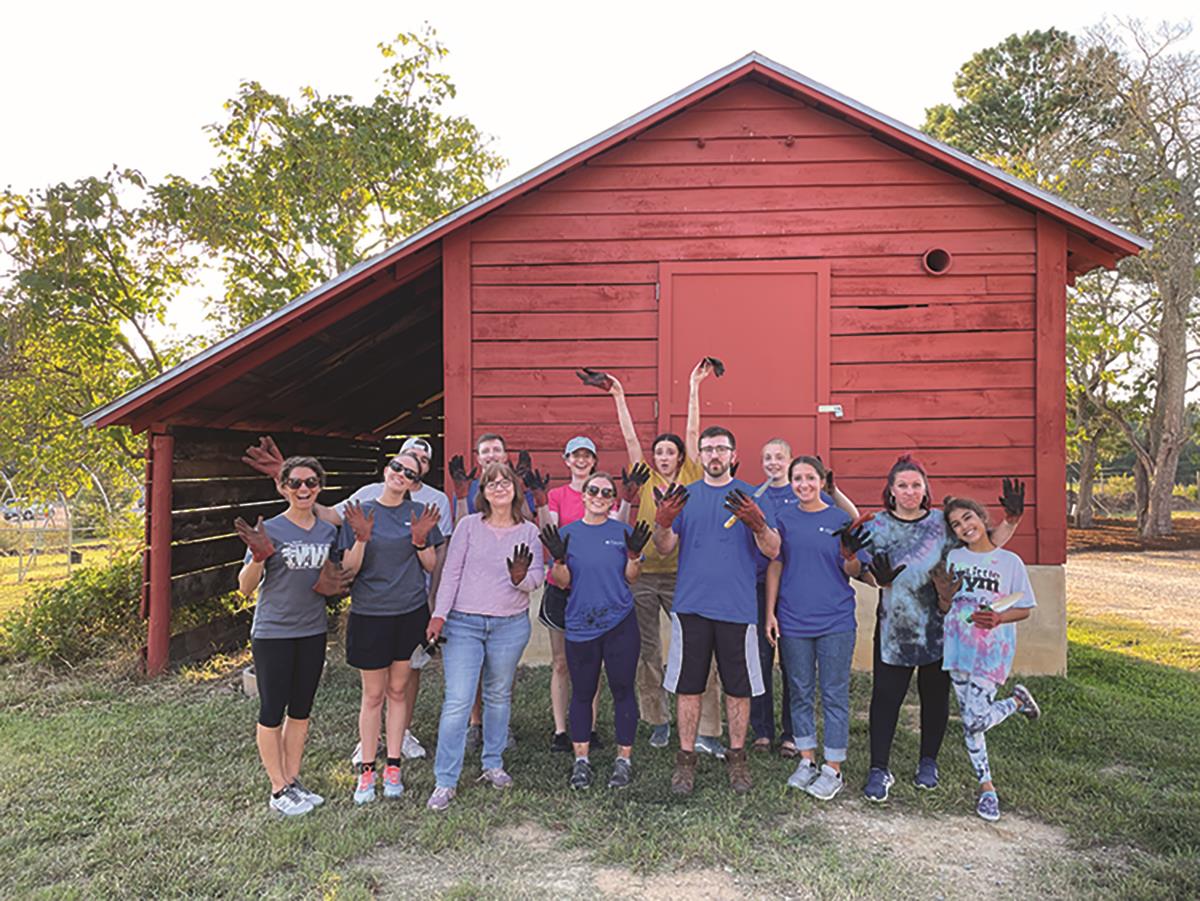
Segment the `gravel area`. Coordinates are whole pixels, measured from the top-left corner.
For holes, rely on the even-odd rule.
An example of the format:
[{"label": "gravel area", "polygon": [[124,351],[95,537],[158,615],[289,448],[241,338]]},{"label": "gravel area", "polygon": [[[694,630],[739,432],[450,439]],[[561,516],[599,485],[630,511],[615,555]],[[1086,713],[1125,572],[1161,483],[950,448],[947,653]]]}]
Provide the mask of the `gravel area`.
[{"label": "gravel area", "polygon": [[1110,552],[1093,552],[1070,554],[1066,566],[1067,598],[1070,612],[1082,614],[1110,614],[1137,621],[1153,627],[1180,631],[1191,640],[1200,643],[1200,623],[1196,614],[1200,611],[1200,550],[1178,550],[1174,551]]}]

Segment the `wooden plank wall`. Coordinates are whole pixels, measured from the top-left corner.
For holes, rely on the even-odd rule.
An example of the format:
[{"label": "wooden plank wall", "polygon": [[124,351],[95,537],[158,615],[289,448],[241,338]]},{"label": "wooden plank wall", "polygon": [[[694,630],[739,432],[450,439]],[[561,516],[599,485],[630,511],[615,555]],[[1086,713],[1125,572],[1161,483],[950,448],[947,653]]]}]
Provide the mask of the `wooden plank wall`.
[{"label": "wooden plank wall", "polygon": [[[255,474],[240,459],[246,447],[257,442],[258,433],[173,426],[175,441],[172,493],[171,600],[174,608],[234,591],[245,548],[231,525],[237,515],[253,523],[259,515],[268,518],[282,512],[285,506],[269,479]],[[379,479],[381,450],[378,444],[279,432],[274,437],[285,456],[305,454],[316,457],[328,471],[327,484],[319,499],[326,504],[336,503],[362,485]]]},{"label": "wooden plank wall", "polygon": [[[833,401],[845,404],[850,416],[833,424],[833,468],[849,494],[865,506],[877,505],[884,472],[900,452],[914,449],[930,470],[937,499],[948,493],[974,495],[998,515],[999,478],[1013,474],[1027,480],[1029,510],[1011,547],[1031,562],[1037,561],[1035,500],[1044,496],[1035,479],[1035,338],[1036,224],[1034,215],[848,125],[758,83],[740,82],[473,224],[470,233],[470,379],[472,432],[497,431],[560,477],[562,442],[580,431],[598,438],[602,466],[617,468],[626,461],[611,399],[581,385],[571,372],[582,365],[608,368],[622,377],[642,440],[647,444],[655,430],[657,263],[670,260],[824,258],[832,264]],[[921,255],[936,246],[954,255],[950,271],[935,277],[922,270]]]}]

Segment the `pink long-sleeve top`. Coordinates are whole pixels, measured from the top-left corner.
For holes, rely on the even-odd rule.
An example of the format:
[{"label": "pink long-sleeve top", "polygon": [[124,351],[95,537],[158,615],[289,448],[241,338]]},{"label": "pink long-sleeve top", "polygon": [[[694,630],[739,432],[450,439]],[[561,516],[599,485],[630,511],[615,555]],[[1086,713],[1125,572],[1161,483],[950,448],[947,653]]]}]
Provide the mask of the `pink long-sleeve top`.
[{"label": "pink long-sleeve top", "polygon": [[[529,605],[529,594],[542,584],[544,577],[543,549],[537,528],[531,521],[504,528],[493,528],[484,521],[482,514],[476,513],[466,517],[456,524],[448,549],[435,602],[433,616],[445,618],[452,609],[464,613],[494,616],[509,616],[525,612]],[[516,587],[512,584],[507,566],[516,546],[522,543],[527,544],[533,555],[533,561],[525,578]]]}]

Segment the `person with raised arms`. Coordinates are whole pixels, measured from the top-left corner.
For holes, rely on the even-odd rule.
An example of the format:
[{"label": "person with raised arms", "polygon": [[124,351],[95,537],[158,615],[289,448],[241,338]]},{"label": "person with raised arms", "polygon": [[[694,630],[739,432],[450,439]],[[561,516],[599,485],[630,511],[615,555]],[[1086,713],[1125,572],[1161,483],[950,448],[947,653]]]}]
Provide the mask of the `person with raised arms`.
[{"label": "person with raised arms", "polygon": [[[470,471],[466,470],[463,455],[456,455],[450,458],[448,467],[455,494],[455,520],[476,513],[480,487],[479,472],[489,464],[502,462],[513,466],[518,477],[523,480],[524,474],[533,467],[528,451],[520,451],[515,465],[510,462],[505,438],[498,433],[484,433],[476,441],[475,464]],[[536,506],[531,493],[526,491],[524,495],[531,516],[536,516]],[[518,495],[524,489],[518,485]]]},{"label": "person with raised arms", "polygon": [[672,792],[686,795],[693,790],[697,760],[695,748],[701,696],[714,655],[726,701],[730,745],[725,757],[731,786],[736,793],[746,793],[752,786],[745,746],[751,697],[764,691],[757,649],[757,604],[755,594],[756,550],[774,560],[779,551],[780,537],[774,526],[774,511],[761,509],[750,497],[753,487],[732,477],[730,469],[736,462],[736,442],[730,430],[712,425],[701,432],[697,443],[705,478],[687,488],[675,484],[659,494],[653,540],[660,555],[679,547],[679,573],[672,615],[672,637],[664,686],[676,695],[680,746],[671,780]]},{"label": "person with raised arms", "polygon": [[[842,765],[846,759],[849,740],[849,692],[851,663],[856,637],[855,594],[848,577],[860,575],[863,563],[858,554],[867,543],[862,527],[850,529],[851,514],[828,503],[822,489],[828,473],[818,457],[801,455],[793,460],[786,471],[797,503],[782,506],[776,510],[781,543],[780,555],[767,566],[764,631],[772,644],[778,646],[785,676],[790,683],[791,724],[801,761],[786,784],[804,790],[821,800],[830,800],[843,788]],[[815,696],[818,677],[824,724],[824,763],[818,768],[816,761],[817,735],[815,716]]]},{"label": "person with raised arms", "polygon": [[256,745],[271,785],[270,810],[284,816],[304,815],[324,802],[323,797],[307,788],[299,777],[312,706],[324,666],[327,634],[326,596],[342,594],[350,582],[329,555],[338,535],[335,527],[314,515],[313,508],[325,479],[325,470],[313,457],[297,456],[280,460],[277,485],[289,505],[284,512],[265,521],[260,517],[253,528],[239,517],[233,525],[248,548],[238,578],[238,589],[248,597],[258,593],[251,629],[251,645],[259,699]]},{"label": "person with raised arms", "polygon": [[997,702],[995,695],[1010,675],[1016,647],[1016,622],[1027,619],[1037,602],[1024,564],[1018,555],[995,546],[988,531],[988,514],[981,504],[968,498],[946,497],[942,510],[947,523],[963,546],[949,552],[945,567],[939,567],[933,575],[945,624],[943,668],[949,673],[959,706],[967,753],[981,788],[975,812],[989,822],[1000,819],[1000,808],[986,747],[985,733],[1018,711],[1031,721],[1039,718],[1042,712],[1028,689],[1020,683],[1014,684],[1011,696]]},{"label": "person with raised arms", "polygon": [[631,586],[640,573],[642,551],[650,536],[650,527],[643,522],[632,528],[610,517],[618,496],[615,480],[606,473],[592,473],[581,485],[585,508],[583,516],[562,527],[547,523],[540,536],[554,562],[552,573],[555,583],[569,591],[565,612],[565,647],[571,682],[569,729],[575,757],[569,781],[572,790],[589,789],[595,779],[589,756],[593,743],[594,700],[597,694],[602,665],[606,673],[614,708],[614,728],[617,754],[607,787],[618,789],[628,787],[633,777],[631,753],[637,727],[638,713],[634,683],[640,642]]},{"label": "person with raised arms", "polygon": [[[667,693],[663,686],[664,671],[661,637],[661,616],[671,614],[677,576],[678,550],[662,557],[651,543],[646,549],[641,575],[632,588],[641,641],[636,684],[640,714],[651,726],[650,746],[658,748],[667,748],[670,738],[670,712]],[[664,490],[672,483],[688,485],[703,478],[697,447],[700,429],[699,386],[716,368],[707,356],[691,372],[685,438],[669,432],[660,434],[653,439],[651,462],[647,477],[630,500],[638,509],[636,520],[653,528],[656,512],[655,492]],[[624,386],[612,373],[583,370],[578,374],[585,383],[607,391],[614,399],[619,423],[632,470],[645,466],[646,460],[626,400]],[[722,731],[719,682],[714,668],[701,698],[699,731],[695,744],[697,750],[723,758],[725,751],[720,739]]]},{"label": "person with raised arms", "polygon": [[[894,779],[888,763],[901,707],[915,669],[920,703],[920,755],[913,782],[918,789],[933,790],[939,785],[937,760],[949,718],[950,676],[943,668],[944,627],[932,574],[957,542],[941,512],[932,509],[930,488],[924,467],[908,453],[898,458],[889,471],[883,493],[884,511],[863,518],[871,543],[867,580],[882,588],[877,613],[869,723],[871,760],[863,795],[872,802],[886,801]],[[994,529],[992,540],[997,547],[1006,543],[1018,527],[1024,508],[1024,484],[1005,478],[1000,502],[1006,510],[1006,520]]]},{"label": "person with raised arms", "polygon": [[354,575],[346,634],[346,663],[360,670],[362,689],[359,720],[361,759],[354,799],[357,805],[376,799],[375,753],[385,699],[387,703],[385,739],[387,761],[383,774],[385,798],[402,796],[401,762],[403,738],[409,726],[412,712],[409,690],[412,652],[423,642],[430,616],[426,575],[437,563],[437,548],[445,541],[438,527],[439,509],[433,504],[422,507],[410,499],[409,490],[420,480],[420,462],[407,451],[390,460],[386,467],[384,490],[378,499],[346,506],[340,537],[344,567]]}]

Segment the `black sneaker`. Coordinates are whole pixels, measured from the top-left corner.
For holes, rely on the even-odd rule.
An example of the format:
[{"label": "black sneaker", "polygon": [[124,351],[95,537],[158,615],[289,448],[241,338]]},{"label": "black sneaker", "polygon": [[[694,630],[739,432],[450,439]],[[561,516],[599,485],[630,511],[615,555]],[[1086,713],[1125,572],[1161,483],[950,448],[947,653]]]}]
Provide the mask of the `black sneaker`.
[{"label": "black sneaker", "polygon": [[577,790],[582,790],[590,788],[594,779],[594,772],[588,760],[581,758],[577,758],[574,762],[569,783],[571,788]]},{"label": "black sneaker", "polygon": [[632,779],[632,767],[631,762],[628,758],[618,757],[615,761],[611,776],[607,784],[608,788],[619,789],[628,787]]},{"label": "black sneaker", "polygon": [[550,749],[553,752],[562,752],[566,753],[572,751],[573,746],[566,732],[559,732],[554,734],[551,742]]}]

